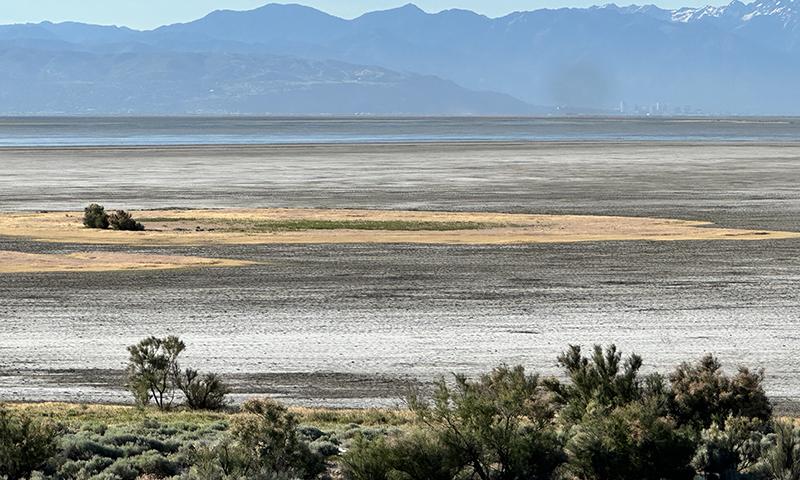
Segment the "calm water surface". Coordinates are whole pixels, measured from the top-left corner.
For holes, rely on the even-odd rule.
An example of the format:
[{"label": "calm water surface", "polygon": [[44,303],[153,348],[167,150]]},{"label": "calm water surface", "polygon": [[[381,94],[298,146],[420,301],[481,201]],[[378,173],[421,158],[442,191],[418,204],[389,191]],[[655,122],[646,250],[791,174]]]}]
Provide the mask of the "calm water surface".
[{"label": "calm water surface", "polygon": [[54,117],[50,118],[0,118],[0,146],[85,146],[152,145],[265,144],[418,142],[469,141],[704,141],[800,142],[800,118],[509,118],[298,118],[186,117],[114,118]]}]

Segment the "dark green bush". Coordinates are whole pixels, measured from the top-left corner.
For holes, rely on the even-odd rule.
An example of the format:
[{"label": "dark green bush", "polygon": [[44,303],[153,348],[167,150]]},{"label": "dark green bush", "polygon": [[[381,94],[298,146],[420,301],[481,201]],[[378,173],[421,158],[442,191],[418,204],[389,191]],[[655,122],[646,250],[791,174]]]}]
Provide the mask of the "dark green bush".
[{"label": "dark green bush", "polygon": [[649,406],[638,403],[630,403],[609,411],[605,409],[590,410],[582,421],[570,428],[566,449],[569,459],[566,470],[576,478],[583,480],[659,480],[663,479],[678,480],[683,479],[692,480],[695,471],[689,466],[695,448],[690,431],[680,429],[669,419],[661,416]]},{"label": "dark green bush", "polygon": [[325,436],[325,432],[318,428],[313,426],[303,426],[299,428],[300,435],[302,435],[305,440],[310,441],[314,441],[319,439]]},{"label": "dark green bush", "polygon": [[221,410],[227,406],[226,397],[230,391],[218,374],[210,373],[201,377],[198,371],[187,369],[177,377],[177,383],[178,387],[184,395],[188,407],[195,410]]},{"label": "dark green bush", "polygon": [[107,222],[110,227],[115,230],[128,231],[142,231],[145,229],[143,225],[132,218],[131,214],[123,210],[116,210],[115,212],[108,216]]},{"label": "dark green bush", "polygon": [[109,216],[105,211],[104,207],[98,204],[92,204],[85,208],[84,213],[83,223],[87,228],[100,229],[107,229],[109,226]]},{"label": "dark green bush", "polygon": [[421,433],[416,433],[398,438],[393,441],[391,461],[394,470],[393,479],[411,480],[423,478],[433,480],[452,480],[463,469],[462,460],[455,452],[443,445],[433,436]]},{"label": "dark green bush", "polygon": [[24,414],[13,414],[0,405],[0,478],[6,476],[10,480],[16,480],[25,478],[37,469],[41,467],[55,454],[57,446],[56,442],[59,431],[55,425],[50,423],[33,419]]}]

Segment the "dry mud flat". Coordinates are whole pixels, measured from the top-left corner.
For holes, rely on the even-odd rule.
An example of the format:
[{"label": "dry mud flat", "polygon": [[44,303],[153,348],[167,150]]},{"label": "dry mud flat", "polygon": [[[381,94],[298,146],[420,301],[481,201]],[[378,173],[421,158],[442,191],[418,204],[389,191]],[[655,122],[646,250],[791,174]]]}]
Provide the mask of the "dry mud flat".
[{"label": "dry mud flat", "polygon": [[256,207],[344,208],[457,211],[479,211],[542,214],[577,214],[651,217],[709,221],[723,227],[796,231],[800,208],[800,143],[780,144],[752,143],[711,143],[607,142],[545,143],[511,143],[352,145],[48,148],[0,148],[0,211],[73,210],[93,201],[125,209]]},{"label": "dry mud flat", "polygon": [[[800,254],[800,241],[793,239],[748,241],[619,241],[501,245],[364,244],[131,246],[52,243],[1,237],[0,250],[65,255],[91,250],[133,254],[172,255],[250,261],[252,265],[234,268],[80,273],[20,273],[0,275],[0,394],[5,398],[122,399],[118,375],[125,362],[125,347],[148,334],[178,333],[188,340],[187,364],[233,376],[240,393],[273,392],[292,402],[331,405],[386,405],[397,401],[407,378],[429,379],[453,371],[477,373],[501,362],[523,363],[546,373],[556,373],[555,356],[569,343],[615,342],[644,356],[648,369],[668,370],[681,361],[714,351],[731,367],[740,363],[767,369],[767,388],[774,397],[800,398]],[[5,174],[0,176],[0,209],[74,210],[93,200],[124,208],[186,207],[353,207],[640,216],[713,221],[717,227],[797,232],[800,215],[800,145],[577,145],[456,145],[331,147],[0,151]],[[114,184],[118,173],[141,180],[132,187]],[[60,165],[64,175],[45,177],[40,172]]]}]

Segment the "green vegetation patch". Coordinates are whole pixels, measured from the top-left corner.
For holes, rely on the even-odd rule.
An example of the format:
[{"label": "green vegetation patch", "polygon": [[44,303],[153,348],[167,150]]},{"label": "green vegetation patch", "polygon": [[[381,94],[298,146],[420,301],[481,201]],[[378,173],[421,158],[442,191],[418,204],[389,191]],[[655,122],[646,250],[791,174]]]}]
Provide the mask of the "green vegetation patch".
[{"label": "green vegetation patch", "polygon": [[326,220],[304,219],[270,220],[220,219],[150,217],[141,219],[143,222],[158,223],[196,222],[200,224],[212,224],[222,231],[264,233],[305,231],[314,230],[354,230],[377,231],[444,231],[477,230],[501,226],[500,224],[460,221],[414,221],[392,220]]}]

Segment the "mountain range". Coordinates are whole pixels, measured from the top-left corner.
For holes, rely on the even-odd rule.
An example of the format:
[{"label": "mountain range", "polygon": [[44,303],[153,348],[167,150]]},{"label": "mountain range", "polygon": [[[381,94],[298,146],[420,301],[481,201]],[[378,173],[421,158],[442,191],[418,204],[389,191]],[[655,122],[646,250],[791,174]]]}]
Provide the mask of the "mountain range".
[{"label": "mountain range", "polygon": [[447,10],[431,15],[412,5],[345,20],[305,6],[272,4],[250,11],[216,11],[201,19],[147,31],[73,23],[45,23],[0,26],[0,114],[71,113],[187,114],[192,113],[287,114],[384,114],[519,115],[561,113],[623,113],[800,114],[800,21],[797,0],[766,0],[745,4],[737,1],[725,6],[668,10],[653,6],[615,6],[518,12],[494,19],[464,10]]}]

